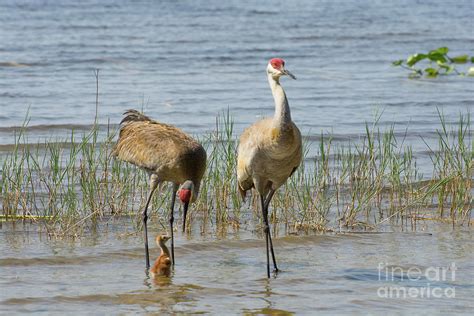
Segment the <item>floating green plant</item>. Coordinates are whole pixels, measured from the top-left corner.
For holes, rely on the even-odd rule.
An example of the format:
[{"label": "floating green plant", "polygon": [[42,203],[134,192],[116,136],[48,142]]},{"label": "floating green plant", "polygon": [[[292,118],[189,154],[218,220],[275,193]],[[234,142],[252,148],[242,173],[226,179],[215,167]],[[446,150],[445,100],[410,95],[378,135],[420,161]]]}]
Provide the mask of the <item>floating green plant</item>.
[{"label": "floating green plant", "polygon": [[[474,76],[474,67],[467,68],[467,72],[459,71],[456,67],[456,65],[461,64],[474,63],[474,56],[470,56],[466,54],[452,57],[448,55],[449,49],[448,47],[441,47],[434,50],[432,50],[426,53],[417,53],[409,56],[406,60],[402,59],[394,61],[391,65],[403,68],[410,71],[409,76],[413,78],[420,77],[424,75],[428,77],[436,77],[440,75],[448,75],[451,74]],[[421,65],[423,61],[425,64]]]}]

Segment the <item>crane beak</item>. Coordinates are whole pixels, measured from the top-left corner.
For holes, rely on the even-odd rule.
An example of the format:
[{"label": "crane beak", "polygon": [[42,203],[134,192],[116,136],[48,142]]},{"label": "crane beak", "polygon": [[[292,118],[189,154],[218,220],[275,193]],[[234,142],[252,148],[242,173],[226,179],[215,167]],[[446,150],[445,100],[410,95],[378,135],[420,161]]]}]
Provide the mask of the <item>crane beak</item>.
[{"label": "crane beak", "polygon": [[284,75],[286,75],[295,80],[296,80],[296,76],[295,76],[289,71],[285,69],[282,69],[281,72]]},{"label": "crane beak", "polygon": [[186,218],[189,205],[189,202],[185,202],[183,208],[183,223],[182,228],[183,226],[182,232],[185,233]]}]

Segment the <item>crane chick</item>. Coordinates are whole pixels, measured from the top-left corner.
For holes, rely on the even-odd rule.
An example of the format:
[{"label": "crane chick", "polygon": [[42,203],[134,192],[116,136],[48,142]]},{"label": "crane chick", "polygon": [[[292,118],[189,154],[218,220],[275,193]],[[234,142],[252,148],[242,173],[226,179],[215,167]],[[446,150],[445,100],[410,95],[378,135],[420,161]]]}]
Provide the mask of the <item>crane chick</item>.
[{"label": "crane chick", "polygon": [[160,256],[156,260],[152,267],[151,266],[150,272],[153,277],[160,276],[165,276],[169,277],[171,269],[171,263],[170,254],[168,249],[165,243],[171,238],[170,236],[158,235],[156,238],[156,242],[161,251]]}]

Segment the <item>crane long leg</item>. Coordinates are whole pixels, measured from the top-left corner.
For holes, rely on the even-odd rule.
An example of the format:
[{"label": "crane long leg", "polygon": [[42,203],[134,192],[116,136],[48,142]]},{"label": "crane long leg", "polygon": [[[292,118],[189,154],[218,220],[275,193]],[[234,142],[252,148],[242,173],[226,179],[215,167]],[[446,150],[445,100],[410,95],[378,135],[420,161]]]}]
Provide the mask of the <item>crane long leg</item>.
[{"label": "crane long leg", "polygon": [[173,188],[172,192],[170,208],[170,213],[169,222],[170,226],[171,242],[171,255],[172,263],[173,267],[175,265],[174,246],[174,233],[173,229],[174,215],[174,207],[176,196],[176,195],[178,188],[178,184],[173,184]]},{"label": "crane long leg", "polygon": [[269,254],[269,228],[267,215],[265,212],[265,203],[263,195],[260,194],[261,204],[263,220],[264,220],[264,228],[266,244],[266,248],[267,268],[267,277],[270,278],[270,273]]},{"label": "crane long leg", "polygon": [[154,192],[159,182],[157,178],[152,175],[151,177],[150,175],[150,185],[149,192],[146,204],[142,214],[143,223],[144,235],[145,252],[146,260],[146,269],[149,269],[150,265],[149,254],[148,237],[147,230],[147,221],[148,219],[147,210],[151,201]]},{"label": "crane long leg", "polygon": [[[270,229],[268,228],[268,236],[272,258],[274,266],[274,271],[277,272],[278,272],[278,270],[275,257],[273,246]],[[268,221],[268,208],[271,200],[275,192],[275,190],[270,190],[269,194],[268,194],[266,199],[264,205],[265,212],[267,219],[266,218],[267,225],[269,228]]]}]

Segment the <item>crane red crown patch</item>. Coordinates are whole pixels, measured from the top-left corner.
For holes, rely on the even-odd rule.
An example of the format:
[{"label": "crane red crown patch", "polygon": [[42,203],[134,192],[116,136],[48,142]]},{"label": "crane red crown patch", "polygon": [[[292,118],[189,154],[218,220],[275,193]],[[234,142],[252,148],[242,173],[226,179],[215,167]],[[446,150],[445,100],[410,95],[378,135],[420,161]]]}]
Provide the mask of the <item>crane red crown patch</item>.
[{"label": "crane red crown patch", "polygon": [[285,65],[285,61],[283,59],[279,58],[274,58],[270,60],[270,62],[271,66],[275,69],[280,69]]},{"label": "crane red crown patch", "polygon": [[180,199],[183,203],[188,203],[190,201],[191,197],[191,190],[187,189],[180,189],[178,193],[178,195]]}]

